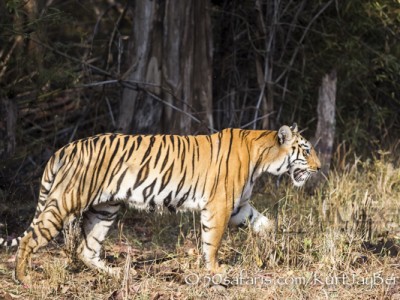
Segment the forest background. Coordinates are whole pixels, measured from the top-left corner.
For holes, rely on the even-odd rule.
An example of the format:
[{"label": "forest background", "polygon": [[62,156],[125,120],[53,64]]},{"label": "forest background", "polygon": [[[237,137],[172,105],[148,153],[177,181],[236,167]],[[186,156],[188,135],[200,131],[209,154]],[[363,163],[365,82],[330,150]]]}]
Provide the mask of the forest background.
[{"label": "forest background", "polygon": [[279,125],[297,123],[305,136],[317,143],[318,105],[324,77],[334,82],[335,113],[330,128],[334,132],[331,171],[344,172],[357,161],[388,160],[397,170],[399,164],[400,128],[400,2],[396,0],[281,0],[127,1],[109,0],[76,1],[46,0],[34,1],[10,0],[0,2],[0,217],[3,228],[7,224],[7,232],[21,232],[28,222],[36,204],[40,177],[47,160],[60,147],[73,140],[104,132],[145,133],[206,134],[228,127],[255,129],[278,129]]},{"label": "forest background", "polygon": [[228,127],[276,129],[281,125],[297,122],[307,137],[313,137],[317,123],[318,90],[325,74],[337,74],[335,147],[340,146],[361,155],[373,155],[376,150],[397,147],[400,127],[400,86],[399,2],[395,0],[379,1],[215,1],[191,1],[179,4],[172,1],[139,2],[107,1],[53,1],[3,1],[0,8],[0,59],[1,112],[0,127],[0,149],[2,180],[9,178],[7,167],[23,159],[22,168],[42,164],[55,149],[72,140],[101,132],[120,131],[127,133],[209,133]]}]

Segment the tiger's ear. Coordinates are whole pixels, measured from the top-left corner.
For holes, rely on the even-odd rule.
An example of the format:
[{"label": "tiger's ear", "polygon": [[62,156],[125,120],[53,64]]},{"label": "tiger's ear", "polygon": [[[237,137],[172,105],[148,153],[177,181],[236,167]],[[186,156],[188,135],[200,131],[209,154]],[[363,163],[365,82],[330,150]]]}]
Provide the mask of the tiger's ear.
[{"label": "tiger's ear", "polygon": [[290,126],[284,125],[279,129],[278,134],[278,140],[281,145],[287,143],[291,140],[293,136],[291,128],[288,127]]},{"label": "tiger's ear", "polygon": [[291,129],[293,133],[297,133],[298,132],[298,128],[297,123],[293,123],[293,125],[289,128]]}]

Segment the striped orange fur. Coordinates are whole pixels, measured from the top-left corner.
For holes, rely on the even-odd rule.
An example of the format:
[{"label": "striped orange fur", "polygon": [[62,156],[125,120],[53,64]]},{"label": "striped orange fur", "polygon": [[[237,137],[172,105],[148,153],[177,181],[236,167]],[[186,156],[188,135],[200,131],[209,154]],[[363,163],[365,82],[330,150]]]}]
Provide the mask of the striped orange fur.
[{"label": "striped orange fur", "polygon": [[228,224],[234,226],[248,224],[258,232],[268,230],[271,222],[248,203],[255,180],[261,174],[265,172],[277,175],[288,173],[296,186],[302,186],[311,174],[319,170],[320,162],[311,144],[298,133],[296,124],[292,127],[282,126],[278,131],[258,130],[226,129],[211,135],[186,136],[172,135],[138,135],[102,134],[73,142],[63,147],[54,154],[47,164],[42,177],[39,199],[35,215],[29,227],[22,236],[11,241],[0,240],[0,244],[10,246],[19,245],[16,262],[15,279],[21,282],[25,281],[27,263],[33,253],[53,239],[71,219],[82,215],[82,231],[83,239],[78,249],[79,256],[87,266],[116,275],[119,269],[110,267],[100,257],[101,245],[117,215],[120,205],[124,202],[135,208],[152,212],[167,209],[173,212],[183,210],[199,211],[201,215],[202,233],[202,247],[206,268],[214,272],[218,271],[217,253],[224,232]]}]

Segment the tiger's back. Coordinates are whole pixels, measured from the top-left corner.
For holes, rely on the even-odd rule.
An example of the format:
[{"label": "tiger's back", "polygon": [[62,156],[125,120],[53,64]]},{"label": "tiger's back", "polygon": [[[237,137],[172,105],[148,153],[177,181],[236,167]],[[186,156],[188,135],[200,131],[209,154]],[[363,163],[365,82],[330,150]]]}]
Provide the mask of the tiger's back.
[{"label": "tiger's back", "polygon": [[[162,135],[151,136],[141,135],[134,136],[117,134],[108,134],[100,135],[75,142],[68,145],[56,152],[54,162],[59,162],[59,167],[55,176],[55,182],[61,182],[51,193],[59,193],[56,198],[63,195],[69,197],[74,201],[65,203],[64,211],[69,212],[81,208],[85,209],[90,205],[124,200],[136,208],[152,210],[166,208],[172,211],[178,209],[201,210],[205,205],[204,200],[214,196],[216,190],[224,189],[229,193],[239,194],[244,182],[248,180],[250,154],[243,139],[248,131],[237,130],[229,130],[229,134],[220,133],[215,135],[192,136]],[[234,193],[228,186],[232,180],[236,181]],[[51,164],[47,168],[54,169]]]},{"label": "tiger's back", "polygon": [[[71,143],[56,152],[54,162],[58,162],[59,166],[53,181],[59,183],[50,191],[49,196],[69,198],[73,201],[62,202],[65,213],[74,213],[91,205],[124,200],[136,208],[152,210],[166,208],[172,211],[179,209],[194,209],[201,210],[204,206],[204,200],[210,197],[220,184],[219,180],[213,180],[229,174],[229,163],[222,164],[222,161],[228,162],[231,155],[240,151],[229,149],[234,142],[234,131],[227,140],[224,135],[217,136],[139,135],[135,136],[116,134],[104,134]],[[55,169],[50,163],[46,168]],[[242,155],[244,160],[247,155]]]}]

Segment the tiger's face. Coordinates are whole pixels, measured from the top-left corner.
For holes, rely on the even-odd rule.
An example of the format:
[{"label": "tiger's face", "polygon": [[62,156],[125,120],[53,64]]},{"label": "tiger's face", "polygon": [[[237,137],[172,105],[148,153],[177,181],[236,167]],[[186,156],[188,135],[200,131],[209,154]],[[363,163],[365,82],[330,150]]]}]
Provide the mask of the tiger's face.
[{"label": "tiger's face", "polygon": [[291,178],[294,185],[300,187],[309,179],[312,174],[318,172],[321,167],[320,161],[311,143],[298,133],[297,125],[294,123],[292,127],[282,126],[278,132],[278,142],[283,150],[287,151],[285,159],[287,162],[286,172]]}]

